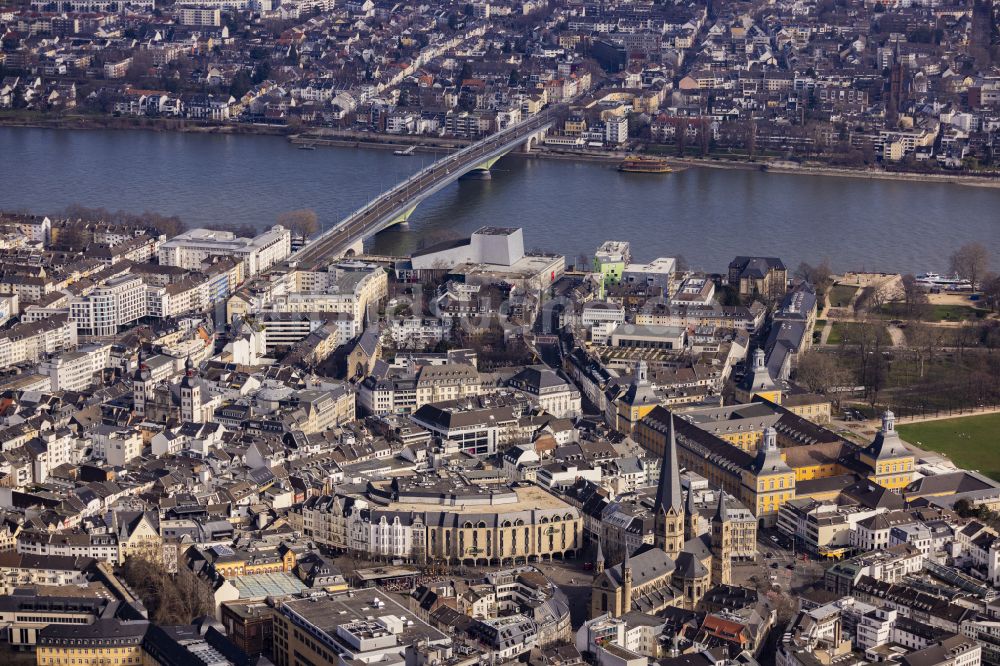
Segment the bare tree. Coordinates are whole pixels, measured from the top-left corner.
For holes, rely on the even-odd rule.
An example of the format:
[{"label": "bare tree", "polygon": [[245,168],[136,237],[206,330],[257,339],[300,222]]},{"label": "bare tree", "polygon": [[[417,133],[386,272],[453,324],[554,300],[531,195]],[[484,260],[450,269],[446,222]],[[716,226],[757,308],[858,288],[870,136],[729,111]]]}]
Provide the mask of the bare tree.
[{"label": "bare tree", "polygon": [[988,274],[983,277],[981,287],[988,307],[994,310],[1000,310],[1000,275],[992,274]]},{"label": "bare tree", "polygon": [[869,313],[877,315],[881,314],[884,307],[891,297],[891,291],[886,284],[876,284],[863,289],[856,302],[855,308],[856,312],[860,312],[865,311]]},{"label": "bare tree", "polygon": [[196,617],[214,613],[214,599],[209,584],[185,566],[180,566],[178,573],[172,576],[166,571],[161,563],[152,561],[139,556],[134,556],[127,559],[122,568],[123,578],[140,597],[149,611],[152,620],[161,624],[188,624]]},{"label": "bare tree", "polygon": [[990,258],[987,248],[981,242],[972,242],[963,245],[950,256],[950,269],[962,278],[970,281],[975,289],[979,279],[983,276],[989,266]]},{"label": "bare tree", "polygon": [[860,383],[864,386],[870,404],[874,407],[878,400],[879,395],[888,380],[888,370],[883,353],[883,348],[886,342],[884,331],[881,325],[870,321],[861,321],[855,328],[855,337],[853,341],[857,346],[859,374]]},{"label": "bare tree", "polygon": [[298,234],[303,241],[319,229],[317,214],[312,209],[299,209],[279,214],[277,218],[277,223],[283,226]]},{"label": "bare tree", "polygon": [[841,367],[833,355],[816,350],[811,350],[799,355],[796,376],[796,382],[813,392],[825,394],[834,388],[847,385],[850,381],[847,371]]},{"label": "bare tree", "polygon": [[933,360],[935,353],[940,346],[943,329],[920,322],[913,322],[906,328],[906,337],[909,349],[918,362],[918,373],[921,380],[925,375],[925,364]]},{"label": "bare tree", "polygon": [[82,226],[84,225],[72,224],[59,231],[57,238],[58,242],[54,244],[61,248],[78,251],[84,250],[89,241],[88,234]]},{"label": "bare tree", "polygon": [[806,262],[800,263],[794,274],[797,277],[808,282],[814,286],[818,292],[823,293],[833,284],[832,271],[827,260],[825,258],[820,264],[813,266]]},{"label": "bare tree", "polygon": [[951,329],[953,334],[953,344],[957,349],[959,361],[963,359],[966,348],[974,346],[979,342],[979,333],[975,325],[967,321],[963,321],[959,326]]},{"label": "bare tree", "polygon": [[901,279],[905,313],[908,318],[915,319],[919,319],[925,315],[928,302],[928,298],[926,293],[922,287],[918,284],[914,275],[910,274],[906,274]]}]

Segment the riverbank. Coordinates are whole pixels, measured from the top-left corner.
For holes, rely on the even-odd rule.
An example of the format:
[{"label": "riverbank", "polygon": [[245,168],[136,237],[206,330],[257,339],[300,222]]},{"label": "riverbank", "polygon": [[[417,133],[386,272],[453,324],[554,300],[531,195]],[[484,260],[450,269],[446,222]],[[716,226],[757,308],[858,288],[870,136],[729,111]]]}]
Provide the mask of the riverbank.
[{"label": "riverbank", "polygon": [[895,172],[882,170],[838,168],[812,164],[804,165],[781,161],[756,162],[740,161],[731,161],[697,158],[665,158],[669,162],[709,168],[750,170],[782,174],[841,177],[874,180],[890,180],[914,182],[923,182],[927,181],[956,184],[977,187],[1000,188],[1000,178],[985,177],[962,173],[948,174],[908,172]]},{"label": "riverbank", "polygon": [[[695,167],[731,170],[756,171],[780,174],[844,177],[873,180],[890,180],[914,182],[929,181],[979,187],[1000,188],[1000,178],[981,177],[969,174],[930,174],[911,172],[895,172],[865,169],[851,169],[813,165],[802,165],[780,161],[754,162],[735,160],[672,157],[657,153],[648,153],[664,160],[677,171]],[[628,154],[624,152],[606,152],[553,150],[543,147],[521,156],[558,159],[605,162],[620,162]]]},{"label": "riverbank", "polygon": [[[152,118],[93,116],[40,117],[35,114],[0,112],[0,126],[48,129],[97,130],[139,130],[201,134],[286,136],[291,143],[313,147],[358,148],[381,150],[397,150],[413,147],[414,153],[439,154],[459,149],[469,144],[468,140],[421,136],[398,135],[320,128],[302,132],[293,127],[263,124],[235,124]],[[780,160],[754,161],[683,157],[676,157],[655,153],[656,157],[664,158],[677,172],[692,167],[734,170],[747,170],[781,174],[854,178],[858,179],[940,183],[1000,189],[1000,178],[986,177],[962,173],[925,173],[843,168],[811,164],[804,165]],[[515,151],[509,155],[523,158],[606,163],[619,163],[628,153],[620,151],[568,150],[542,146],[529,153]]]},{"label": "riverbank", "polygon": [[197,121],[154,118],[145,118],[98,116],[43,117],[7,112],[0,112],[0,127],[41,129],[80,130],[140,130],[158,132],[173,132],[203,134],[257,135],[286,136],[294,132],[290,128],[281,126],[258,124],[240,124],[206,123]]},{"label": "riverbank", "polygon": [[[698,158],[671,157],[658,153],[649,153],[668,162],[675,171],[682,171],[692,167],[747,170],[781,174],[859,178],[868,180],[929,181],[979,187],[1000,188],[1000,179],[966,174],[932,174],[912,172],[894,172],[881,170],[840,168],[812,164],[804,165],[776,160],[760,162]],[[293,143],[321,147],[342,147],[396,150],[411,148],[420,153],[439,154],[443,151],[460,149],[471,142],[462,140],[357,132],[333,132],[326,134],[299,134],[288,137]],[[540,146],[530,152],[512,151],[509,156],[522,158],[607,163],[620,163],[629,153],[625,151],[567,150]]]}]

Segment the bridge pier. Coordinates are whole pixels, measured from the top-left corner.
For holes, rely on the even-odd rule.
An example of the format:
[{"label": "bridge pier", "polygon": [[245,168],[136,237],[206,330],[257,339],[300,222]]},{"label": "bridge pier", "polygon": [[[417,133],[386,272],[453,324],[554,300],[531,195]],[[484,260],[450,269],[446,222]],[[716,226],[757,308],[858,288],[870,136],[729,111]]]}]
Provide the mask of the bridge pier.
[{"label": "bridge pier", "polygon": [[416,203],[404,212],[389,222],[386,228],[397,225],[407,224],[409,216],[413,213],[417,206]]},{"label": "bridge pier", "polygon": [[465,174],[460,177],[460,180],[487,180],[491,179],[491,168],[505,155],[499,155],[475,166]]},{"label": "bridge pier", "polygon": [[344,248],[341,257],[348,258],[364,254],[364,238],[360,238],[349,246]]},{"label": "bridge pier", "polygon": [[521,151],[525,153],[530,153],[533,148],[542,143],[547,135],[547,129],[543,129],[528,136],[521,146]]}]

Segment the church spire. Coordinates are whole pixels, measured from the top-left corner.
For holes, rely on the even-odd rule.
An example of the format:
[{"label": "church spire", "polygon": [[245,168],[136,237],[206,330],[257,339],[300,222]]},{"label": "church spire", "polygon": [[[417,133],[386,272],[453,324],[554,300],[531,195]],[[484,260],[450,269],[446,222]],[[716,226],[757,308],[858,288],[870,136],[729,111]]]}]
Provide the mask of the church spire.
[{"label": "church spire", "polygon": [[137,354],[137,362],[135,371],[132,380],[141,382],[148,379],[148,367],[145,362],[144,356],[141,344],[140,345]]},{"label": "church spire", "polygon": [[720,489],[719,498],[715,515],[713,520],[720,522],[725,522],[729,520],[728,508],[725,502],[725,491]]},{"label": "church spire", "polygon": [[633,575],[628,549],[626,548],[624,560],[622,566],[623,595],[621,609],[622,614],[630,612],[632,605],[632,597]]},{"label": "church spire", "polygon": [[686,511],[689,516],[697,513],[697,509],[696,498],[695,494],[694,489],[689,486],[686,501]]},{"label": "church spire", "polygon": [[680,481],[676,446],[674,416],[670,413],[669,434],[661,464],[660,478],[654,507],[654,511],[668,513],[672,510],[677,515],[681,515],[683,511],[683,498]]},{"label": "church spire", "polygon": [[605,566],[605,560],[600,540],[598,540],[597,547],[597,551],[595,559],[595,574],[599,575],[604,572]]}]

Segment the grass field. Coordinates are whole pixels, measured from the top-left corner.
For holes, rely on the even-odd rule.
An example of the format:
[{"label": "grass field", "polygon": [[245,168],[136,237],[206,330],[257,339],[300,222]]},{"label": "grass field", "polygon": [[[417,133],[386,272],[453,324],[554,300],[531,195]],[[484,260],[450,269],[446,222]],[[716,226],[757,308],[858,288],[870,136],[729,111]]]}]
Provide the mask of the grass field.
[{"label": "grass field", "polygon": [[[989,312],[966,305],[948,304],[935,304],[927,307],[926,315],[921,319],[932,322],[973,320],[982,318]],[[900,303],[892,303],[883,307],[882,312],[891,317],[903,318],[905,314],[905,306]]]},{"label": "grass field", "polygon": [[[850,344],[854,342],[858,339],[858,331],[862,324],[851,322],[834,321],[831,325],[831,331],[827,341],[828,345],[838,345],[842,343]],[[887,346],[891,346],[891,339],[885,326],[881,324],[873,324],[878,327],[878,334],[883,345]]]},{"label": "grass field", "polygon": [[835,285],[827,292],[827,300],[831,307],[847,307],[857,291],[857,287],[841,285]]},{"label": "grass field", "polygon": [[1000,413],[899,425],[898,430],[903,439],[921,448],[944,453],[957,465],[964,468],[977,470],[994,479],[1000,480]]}]

